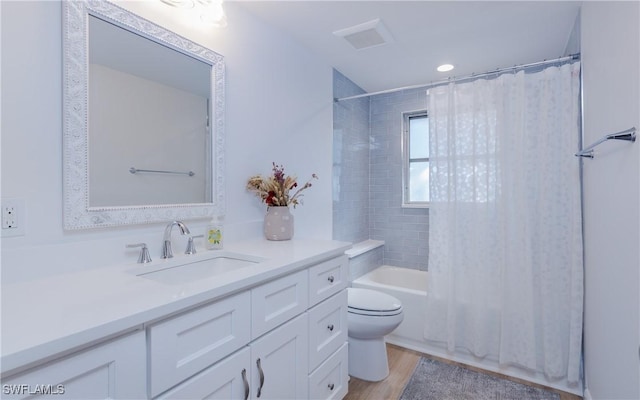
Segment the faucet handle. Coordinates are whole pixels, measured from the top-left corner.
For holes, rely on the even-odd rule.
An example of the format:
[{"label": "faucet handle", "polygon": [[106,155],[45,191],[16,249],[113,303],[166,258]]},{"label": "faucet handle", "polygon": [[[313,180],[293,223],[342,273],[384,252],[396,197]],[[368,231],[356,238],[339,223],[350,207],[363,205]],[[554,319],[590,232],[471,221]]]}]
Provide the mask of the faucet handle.
[{"label": "faucet handle", "polygon": [[139,257],[137,262],[140,263],[148,263],[152,261],[146,243],[137,243],[135,244],[127,244],[126,247],[129,248],[134,248],[141,247],[141,249]]},{"label": "faucet handle", "polygon": [[196,252],[196,248],[194,244],[193,239],[196,238],[204,237],[204,234],[200,234],[200,235],[193,236],[189,236],[188,241],[187,248],[185,252],[185,254],[195,254]]}]

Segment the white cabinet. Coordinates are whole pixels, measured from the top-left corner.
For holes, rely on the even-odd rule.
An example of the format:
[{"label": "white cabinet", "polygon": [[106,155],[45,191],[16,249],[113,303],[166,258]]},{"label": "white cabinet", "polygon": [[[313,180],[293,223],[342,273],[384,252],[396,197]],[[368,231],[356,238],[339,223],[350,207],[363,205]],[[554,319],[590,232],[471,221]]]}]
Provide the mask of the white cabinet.
[{"label": "white cabinet", "polygon": [[160,396],[159,399],[218,399],[222,400],[233,399],[247,399],[250,393],[249,372],[251,356],[249,347],[244,348],[212,366],[175,388]]},{"label": "white cabinet", "polygon": [[309,356],[308,399],[342,399],[348,391],[348,350],[347,337],[348,331],[347,322],[348,302],[346,288],[348,284],[348,260],[346,256],[342,256],[321,263],[309,268],[309,302],[311,307],[308,311],[309,319]]},{"label": "white cabinet", "polygon": [[138,399],[273,399],[342,398],[346,393],[348,379],[346,349],[347,334],[346,257],[341,256],[243,290],[201,306],[168,316],[164,319],[146,326],[146,331],[138,331],[47,363],[3,380],[3,398]]},{"label": "white cabinet", "polygon": [[269,399],[306,399],[308,395],[307,375],[308,361],[308,341],[307,314],[305,313],[289,322],[251,343],[251,352],[252,360],[251,375],[252,387],[251,394],[252,398]]},{"label": "white cabinet", "polygon": [[148,328],[150,388],[151,398],[156,396],[209,366],[247,344],[250,339],[250,292],[246,291],[161,322]]},{"label": "white cabinet", "polygon": [[149,328],[150,388],[152,397],[166,399],[178,398],[189,399],[217,398],[234,399],[300,399],[315,398],[340,399],[346,394],[348,378],[347,365],[347,257],[340,256],[280,278],[261,284],[243,292],[161,322]]},{"label": "white cabinet", "polygon": [[307,367],[308,363],[307,326],[307,313],[303,314],[270,332],[219,362],[158,397],[160,399],[246,399],[250,396],[253,399],[306,399],[308,395]]},{"label": "white cabinet", "polygon": [[2,399],[46,398],[57,399],[141,399],[146,397],[146,379],[145,334],[139,331],[52,362],[43,366],[2,380],[3,390]]}]

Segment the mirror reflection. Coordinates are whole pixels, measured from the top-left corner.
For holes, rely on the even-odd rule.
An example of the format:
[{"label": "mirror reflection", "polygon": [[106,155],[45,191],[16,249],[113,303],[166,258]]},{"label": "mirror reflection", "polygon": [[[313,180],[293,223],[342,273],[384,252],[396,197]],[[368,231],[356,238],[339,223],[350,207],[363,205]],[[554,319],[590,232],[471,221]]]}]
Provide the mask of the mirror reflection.
[{"label": "mirror reflection", "polygon": [[212,201],[212,178],[210,112],[212,66],[89,14],[88,125],[88,195],[89,207],[139,206],[153,204],[208,203]]}]

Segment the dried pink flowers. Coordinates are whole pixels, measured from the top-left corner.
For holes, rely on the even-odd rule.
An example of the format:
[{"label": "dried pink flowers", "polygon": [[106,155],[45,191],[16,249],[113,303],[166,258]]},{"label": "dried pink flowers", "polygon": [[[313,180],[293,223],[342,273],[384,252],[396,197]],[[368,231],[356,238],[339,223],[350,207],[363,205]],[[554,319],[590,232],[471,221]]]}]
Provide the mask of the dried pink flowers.
[{"label": "dried pink flowers", "polygon": [[[311,180],[318,179],[317,175],[314,173],[311,178],[302,187],[298,187],[297,181],[295,176],[286,176],[284,172],[284,167],[274,163],[272,169],[272,175],[263,178],[261,175],[252,176],[247,183],[247,190],[255,193],[268,207],[275,206],[287,206],[291,205],[295,206],[302,203],[301,199],[303,191],[312,186]],[[296,188],[298,188],[291,196],[289,192]]]}]

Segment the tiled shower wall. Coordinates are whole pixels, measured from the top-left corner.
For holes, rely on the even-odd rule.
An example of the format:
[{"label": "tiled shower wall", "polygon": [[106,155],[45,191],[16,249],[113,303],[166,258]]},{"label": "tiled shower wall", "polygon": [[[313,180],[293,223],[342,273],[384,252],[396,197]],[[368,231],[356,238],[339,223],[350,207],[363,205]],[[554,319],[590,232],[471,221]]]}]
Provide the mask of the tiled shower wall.
[{"label": "tiled shower wall", "polygon": [[[427,266],[428,248],[428,208],[402,208],[402,163],[401,144],[402,112],[427,109],[426,90],[416,89],[334,103],[333,210],[333,239],[356,243],[368,239],[385,240],[383,264],[426,270]],[[334,70],[334,97],[344,97],[365,92],[339,72]]]},{"label": "tiled shower wall", "polygon": [[424,270],[427,270],[429,217],[427,208],[402,208],[402,201],[402,112],[425,110],[427,105],[426,89],[414,89],[398,92],[372,96],[370,102],[370,188],[369,192],[370,202],[370,239],[385,240],[384,253],[384,264]]},{"label": "tiled shower wall", "polygon": [[[369,97],[334,103],[333,112],[333,239],[356,243],[369,239]],[[334,69],[333,78],[333,89],[334,97],[344,97],[364,93],[364,91],[339,72]]]}]

